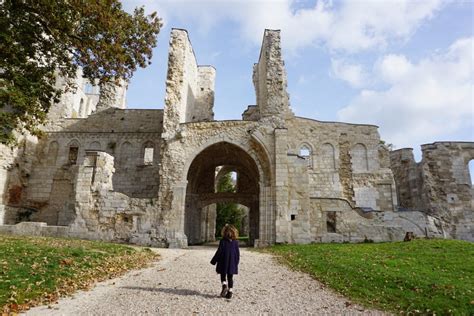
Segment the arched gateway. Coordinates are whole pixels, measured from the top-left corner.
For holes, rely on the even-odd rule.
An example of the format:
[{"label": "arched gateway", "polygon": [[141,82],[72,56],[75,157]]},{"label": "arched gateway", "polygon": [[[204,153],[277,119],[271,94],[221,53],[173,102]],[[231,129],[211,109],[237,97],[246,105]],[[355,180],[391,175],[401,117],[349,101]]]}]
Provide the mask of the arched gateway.
[{"label": "arched gateway", "polygon": [[[189,245],[209,241],[209,231],[215,232],[215,208],[211,206],[216,203],[232,202],[246,206],[249,210],[249,244],[254,246],[255,240],[259,240],[261,234],[274,233],[268,231],[260,232],[260,219],[262,215],[272,211],[266,208],[264,204],[260,203],[263,191],[262,189],[265,185],[259,168],[254,158],[246,151],[237,145],[226,142],[220,142],[210,145],[199,153],[192,161],[187,172],[187,181],[184,228]],[[234,171],[237,175],[236,193],[223,192],[216,192],[216,172],[221,169]],[[261,206],[265,208],[262,214]],[[265,236],[266,239],[272,236]]]}]

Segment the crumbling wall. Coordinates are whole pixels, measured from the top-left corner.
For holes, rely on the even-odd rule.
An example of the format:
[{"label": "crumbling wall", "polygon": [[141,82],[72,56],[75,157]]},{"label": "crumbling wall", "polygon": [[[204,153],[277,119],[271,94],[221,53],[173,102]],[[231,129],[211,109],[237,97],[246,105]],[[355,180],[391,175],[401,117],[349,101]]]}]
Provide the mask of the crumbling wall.
[{"label": "crumbling wall", "polygon": [[435,143],[422,145],[422,159],[420,163],[415,164],[411,149],[401,149],[391,153],[391,163],[396,179],[401,206],[411,209],[418,209],[442,221],[449,235],[454,238],[474,240],[474,190],[472,186],[468,167],[469,161],[474,159],[474,142],[436,142]]},{"label": "crumbling wall", "polygon": [[311,201],[311,224],[313,241],[318,242],[354,242],[373,241],[377,242],[388,241],[402,241],[406,232],[413,232],[417,237],[440,238],[446,237],[445,231],[448,227],[443,226],[442,222],[424,213],[416,211],[397,212],[365,211],[359,208],[354,208],[349,204],[347,200],[331,198],[313,198]]},{"label": "crumbling wall", "polygon": [[397,195],[399,203],[399,207],[406,209],[419,210],[424,210],[424,199],[422,196],[422,188],[423,182],[421,172],[421,170],[415,161],[412,148],[405,148],[390,152],[391,169],[392,169],[397,186]]},{"label": "crumbling wall", "polygon": [[215,69],[210,66],[198,66],[196,60],[192,46],[188,37],[187,31],[179,29],[173,29],[171,33],[170,39],[166,88],[164,116],[164,131],[170,135],[166,137],[172,137],[177,130],[180,123],[200,121],[209,121],[213,120],[214,87],[215,75]]},{"label": "crumbling wall", "polygon": [[[73,81],[75,85],[75,89],[66,91],[62,94],[60,101],[57,103],[53,103],[48,113],[48,120],[52,121],[64,118],[84,118],[91,114],[96,108],[99,98],[100,91],[97,86],[91,84],[87,79],[83,78],[82,70],[79,68]],[[58,76],[56,83],[56,88],[65,90],[64,89],[66,82],[64,78]],[[125,98],[125,94],[123,91],[123,98]]]},{"label": "crumbling wall", "polygon": [[118,82],[112,82],[104,83],[100,85],[100,92],[99,97],[97,101],[96,107],[96,111],[102,111],[106,109],[113,108],[126,109],[126,92],[128,87],[128,83],[123,80],[119,80]]},{"label": "crumbling wall", "polygon": [[80,167],[75,185],[75,196],[76,218],[70,229],[77,235],[84,236],[92,236],[97,239],[137,243],[147,245],[166,246],[163,236],[156,228],[157,222],[153,223],[152,219],[159,222],[158,208],[155,199],[134,199],[115,191],[113,187],[114,160],[112,156],[103,152],[88,151],[83,163]]},{"label": "crumbling wall", "polygon": [[262,44],[258,63],[253,66],[253,81],[256,93],[258,112],[261,117],[275,116],[279,116],[283,118],[290,118],[293,114],[290,108],[289,96],[287,92],[287,79],[281,49],[281,45],[280,30],[265,30]]},{"label": "crumbling wall", "polygon": [[213,110],[214,102],[214,95],[215,81],[216,71],[214,67],[210,66],[198,66],[198,76],[196,80],[196,92],[193,106],[188,105],[187,121],[189,122],[210,121],[214,119],[214,114]]},{"label": "crumbling wall", "polygon": [[[37,156],[38,138],[30,135],[19,135],[17,138],[17,146],[12,148],[0,144],[0,224],[11,224],[19,221],[19,212],[23,210],[21,208],[22,200],[25,199],[27,186],[33,170],[33,167],[37,160]],[[29,210],[24,211],[29,212]]]},{"label": "crumbling wall", "polygon": [[65,90],[66,81],[63,77],[58,77],[56,83],[56,88],[61,89],[64,91],[59,102],[51,104],[51,107],[48,113],[48,120],[51,122],[65,118],[86,118],[92,113],[96,111],[101,111],[110,108],[126,109],[126,95],[128,83],[121,79],[117,83],[113,82],[106,83],[99,85],[98,81],[92,83],[87,79],[83,78],[83,74],[81,68],[79,68],[73,81],[74,89]]},{"label": "crumbling wall", "polygon": [[380,140],[376,126],[328,122],[322,122],[300,118],[296,118],[287,122],[289,129],[289,154],[296,155],[300,154],[301,148],[310,148],[310,156],[306,158],[309,162],[307,172],[309,179],[309,191],[311,197],[324,197],[345,199],[353,206],[369,208],[376,210],[393,211],[396,204],[395,185],[391,170],[387,167],[388,161],[379,155],[380,147]]},{"label": "crumbling wall", "polygon": [[470,178],[468,166],[469,161],[474,158],[474,143],[464,142],[438,142],[431,144],[422,145],[422,154],[423,156],[421,164],[423,180],[423,193],[426,197],[427,207],[427,211],[432,214],[448,219],[458,211],[465,210],[469,210],[473,211],[472,205],[473,201],[473,190],[470,182]]},{"label": "crumbling wall", "polygon": [[260,115],[259,108],[257,105],[249,105],[242,115],[242,120],[251,120],[256,121],[260,119]]},{"label": "crumbling wall", "polygon": [[[161,138],[162,110],[131,110],[109,109],[104,111],[92,114],[88,119],[66,119],[58,120],[51,124],[45,135],[35,147],[34,156],[27,159],[30,164],[27,180],[22,184],[15,184],[14,177],[10,177],[9,186],[15,186],[15,191],[22,196],[13,204],[16,208],[8,223],[12,224],[19,221],[38,221],[45,222],[49,225],[70,225],[74,220],[74,205],[72,197],[75,189],[73,185],[78,174],[78,168],[82,164],[87,150],[96,150],[106,152],[116,158],[115,171],[112,178],[117,191],[123,193],[132,198],[157,198],[159,186],[159,165]],[[145,148],[153,148],[153,158],[145,163]]]}]

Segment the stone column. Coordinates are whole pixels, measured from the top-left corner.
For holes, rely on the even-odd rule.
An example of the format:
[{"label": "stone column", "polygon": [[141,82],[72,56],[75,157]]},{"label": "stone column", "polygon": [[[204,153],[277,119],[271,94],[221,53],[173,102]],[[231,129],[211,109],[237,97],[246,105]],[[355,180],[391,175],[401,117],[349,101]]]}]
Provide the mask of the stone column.
[{"label": "stone column", "polygon": [[289,195],[288,186],[288,173],[287,138],[287,129],[275,129],[274,133],[275,139],[275,165],[274,200],[276,211],[276,219],[275,223],[276,229],[276,243],[289,242],[289,238],[288,233],[289,233],[288,220],[288,199]]},{"label": "stone column", "polygon": [[83,162],[78,171],[74,189],[75,195],[75,207],[76,217],[72,227],[73,231],[82,231],[91,228],[95,231],[95,227],[88,220],[92,201],[91,188],[93,184],[97,159],[98,154],[95,152],[88,152]]},{"label": "stone column", "polygon": [[256,246],[267,246],[275,243],[275,212],[271,186],[266,186],[262,183],[260,183],[260,190],[259,209],[260,213],[259,230],[259,239],[256,243]]},{"label": "stone column", "polygon": [[171,205],[171,214],[172,218],[169,224],[169,229],[166,235],[170,248],[180,248],[187,247],[187,238],[184,232],[185,205],[187,181],[180,181],[175,184],[172,188],[172,192],[173,198]]}]

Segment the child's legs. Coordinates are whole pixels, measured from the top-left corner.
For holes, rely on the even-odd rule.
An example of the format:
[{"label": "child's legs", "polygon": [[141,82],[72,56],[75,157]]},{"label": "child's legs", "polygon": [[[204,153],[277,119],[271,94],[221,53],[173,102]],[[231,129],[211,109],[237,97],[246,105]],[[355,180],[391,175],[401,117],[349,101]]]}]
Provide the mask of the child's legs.
[{"label": "child's legs", "polygon": [[226,281],[226,274],[220,274],[221,283],[225,283]]},{"label": "child's legs", "polygon": [[233,288],[233,274],[227,274],[228,287],[231,289]]}]

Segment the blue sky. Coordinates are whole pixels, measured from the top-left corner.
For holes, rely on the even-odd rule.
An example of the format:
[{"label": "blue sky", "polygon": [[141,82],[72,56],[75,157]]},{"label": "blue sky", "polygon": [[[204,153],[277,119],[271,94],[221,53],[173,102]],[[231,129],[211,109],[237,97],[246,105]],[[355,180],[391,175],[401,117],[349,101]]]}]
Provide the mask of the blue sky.
[{"label": "blue sky", "polygon": [[296,115],[320,120],[375,124],[379,126],[382,139],[398,148],[411,147],[415,149],[416,159],[420,159],[419,144],[445,140],[474,141],[474,112],[473,17],[474,1],[411,0],[311,1],[287,0],[247,1],[241,0],[211,1],[174,0],[170,1],[126,0],[123,6],[128,10],[143,4],[148,12],[155,11],[163,18],[164,26],[159,35],[151,66],[137,71],[130,84],[127,98],[128,108],[163,108],[169,35],[171,27],[187,29],[199,64],[216,66],[217,74],[214,112],[216,119],[238,119],[249,104],[255,104],[255,95],[252,83],[252,65],[257,61],[264,28],[281,29],[283,52],[287,72],[291,106]]}]

